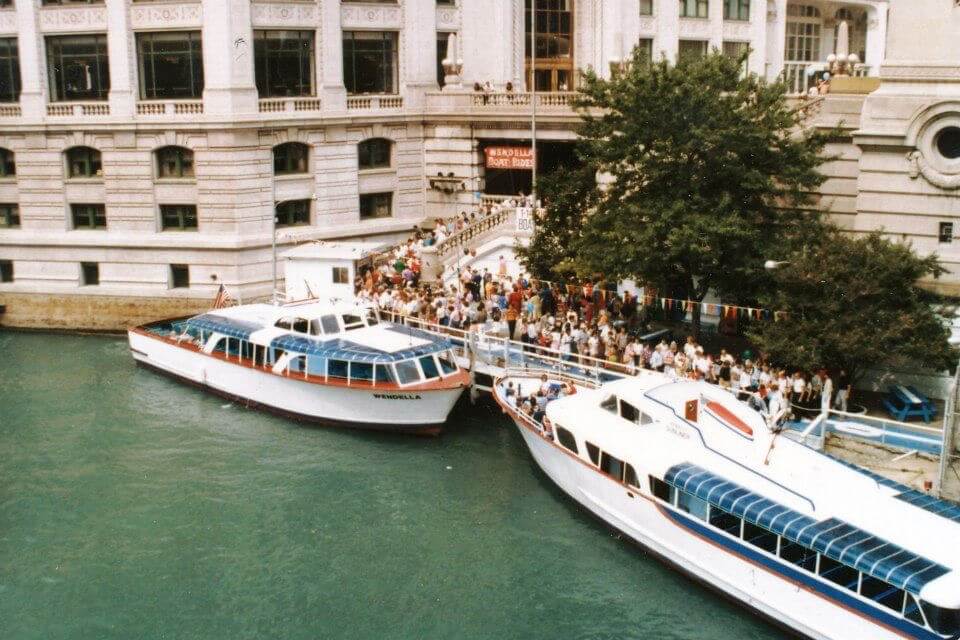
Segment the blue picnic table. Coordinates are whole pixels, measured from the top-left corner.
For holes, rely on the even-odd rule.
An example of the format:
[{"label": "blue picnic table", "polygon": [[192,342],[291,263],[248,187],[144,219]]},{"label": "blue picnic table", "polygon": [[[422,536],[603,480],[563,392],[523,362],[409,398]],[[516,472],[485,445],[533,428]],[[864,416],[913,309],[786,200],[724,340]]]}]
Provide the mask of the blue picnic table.
[{"label": "blue picnic table", "polygon": [[892,417],[899,421],[906,421],[907,418],[917,416],[922,417],[925,422],[929,423],[938,411],[932,401],[912,386],[898,384],[890,387],[882,403]]}]

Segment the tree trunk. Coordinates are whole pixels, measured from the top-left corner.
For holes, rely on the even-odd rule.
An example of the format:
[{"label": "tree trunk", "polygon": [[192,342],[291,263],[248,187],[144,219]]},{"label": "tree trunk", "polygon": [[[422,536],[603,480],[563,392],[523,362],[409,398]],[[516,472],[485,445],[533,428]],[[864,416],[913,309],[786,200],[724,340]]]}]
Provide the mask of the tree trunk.
[{"label": "tree trunk", "polygon": [[694,340],[698,343],[700,342],[701,324],[701,306],[698,300],[693,303],[691,314],[691,321]]}]

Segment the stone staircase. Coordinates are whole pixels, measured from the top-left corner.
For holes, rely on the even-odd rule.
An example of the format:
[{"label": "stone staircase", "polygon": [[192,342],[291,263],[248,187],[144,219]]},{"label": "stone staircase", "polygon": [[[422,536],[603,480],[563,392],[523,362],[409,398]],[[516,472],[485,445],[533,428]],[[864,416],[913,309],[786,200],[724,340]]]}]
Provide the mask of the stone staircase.
[{"label": "stone staircase", "polygon": [[[504,208],[499,211],[483,218],[458,232],[437,245],[423,249],[421,265],[421,277],[424,282],[439,282],[444,280],[445,273],[455,272],[457,267],[469,266],[472,262],[485,256],[479,252],[483,249],[485,254],[500,247],[513,247],[517,241],[524,242],[529,240],[531,232],[518,230],[516,208]],[[477,257],[465,255],[473,251],[477,252]]]}]

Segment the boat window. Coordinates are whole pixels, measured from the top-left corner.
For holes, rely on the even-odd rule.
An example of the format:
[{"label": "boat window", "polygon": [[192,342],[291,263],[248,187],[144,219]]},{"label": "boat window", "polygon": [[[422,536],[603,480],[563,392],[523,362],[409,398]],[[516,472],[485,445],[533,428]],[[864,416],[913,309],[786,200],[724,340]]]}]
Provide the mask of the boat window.
[{"label": "boat window", "polygon": [[226,353],[226,348],[227,338],[220,338],[212,350],[212,353]]},{"label": "boat window", "polygon": [[557,439],[562,446],[575,454],[579,453],[575,437],[570,431],[558,425],[556,428]]},{"label": "boat window", "polygon": [[292,330],[299,333],[308,334],[309,332],[309,324],[307,320],[302,318],[294,318],[292,322]]},{"label": "boat window", "polygon": [[648,477],[650,484],[652,494],[657,498],[668,503],[672,503],[673,487],[662,480],[651,475]]},{"label": "boat window", "polygon": [[930,627],[937,633],[943,635],[954,635],[960,632],[960,610],[943,608],[921,600],[921,604],[924,615]]},{"label": "boat window", "polygon": [[712,526],[729,534],[735,537],[740,537],[741,523],[740,518],[721,509],[715,506],[711,506],[710,513],[709,522]]},{"label": "boat window", "polygon": [[388,383],[393,384],[395,381],[392,371],[389,365],[376,364],[374,371],[375,379],[375,383]]},{"label": "boat window", "polygon": [[348,375],[348,369],[349,365],[348,361],[332,359],[328,361],[328,369],[327,376],[332,377],[347,379]]},{"label": "boat window", "polygon": [[856,570],[821,554],[820,556],[819,571],[820,576],[834,583],[853,591],[857,591],[859,572]]},{"label": "boat window", "polygon": [[317,318],[310,320],[310,335],[321,336],[324,334],[321,321]]},{"label": "boat window", "polygon": [[339,324],[335,315],[325,315],[320,318],[321,326],[324,334],[336,334],[340,332]]},{"label": "boat window", "polygon": [[786,561],[810,572],[814,572],[816,568],[816,552],[802,545],[783,539],[781,543],[779,555],[781,559]]},{"label": "boat window", "polygon": [[266,347],[261,345],[254,345],[253,357],[255,365],[266,365]]},{"label": "boat window", "polygon": [[435,360],[432,355],[419,357],[419,361],[423,370],[424,375],[426,379],[434,379],[440,376],[440,374]]},{"label": "boat window", "polygon": [[750,544],[771,553],[776,553],[777,549],[777,535],[765,529],[747,521],[743,522],[743,539]]},{"label": "boat window", "polygon": [[275,322],[275,327],[290,330],[292,327],[292,318],[281,318]]},{"label": "boat window", "polygon": [[420,381],[420,373],[414,361],[409,360],[396,363],[395,366],[398,378],[401,384],[408,384],[418,382]]},{"label": "boat window", "polygon": [[585,442],[588,454],[590,459],[594,465],[599,465],[600,451],[598,447],[590,442]]},{"label": "boat window", "polygon": [[314,355],[307,358],[307,372],[309,375],[320,376],[324,376],[326,373],[326,369],[327,359],[319,356]]},{"label": "boat window", "polygon": [[366,318],[368,326],[374,326],[379,324],[379,319],[375,310],[371,309],[368,310]]},{"label": "boat window", "polygon": [[631,404],[620,399],[620,416],[626,420],[639,425],[641,412]]},{"label": "boat window", "polygon": [[600,404],[601,408],[612,413],[616,414],[618,410],[618,399],[614,394],[603,399]]},{"label": "boat window", "polygon": [[350,377],[354,380],[371,381],[373,378],[373,364],[369,363],[355,362],[350,362]]},{"label": "boat window", "polygon": [[442,371],[444,375],[449,375],[458,371],[458,366],[452,352],[444,352],[438,355],[438,360]]},{"label": "boat window", "polygon": [[902,611],[904,603],[904,591],[884,581],[870,576],[864,575],[861,580],[860,591],[861,595],[875,601],[881,605],[898,613]]},{"label": "boat window", "polygon": [[708,503],[704,500],[692,494],[682,491],[678,491],[678,501],[677,506],[682,510],[706,522],[708,514]]},{"label": "boat window", "polygon": [[624,467],[624,463],[617,458],[603,451],[601,458],[601,462],[600,467],[603,472],[620,482],[623,482]]},{"label": "boat window", "polygon": [[345,331],[361,328],[364,326],[363,320],[360,316],[353,314],[344,314],[341,316]]},{"label": "boat window", "polygon": [[635,470],[633,466],[628,463],[625,466],[625,477],[624,479],[627,484],[639,490],[641,488],[639,480]]},{"label": "boat window", "polygon": [[926,627],[926,622],[919,606],[915,598],[912,594],[907,593],[903,612],[903,616],[908,620],[922,626]]},{"label": "boat window", "polygon": [[298,357],[291,358],[288,362],[288,371],[291,373],[304,373],[306,366],[306,356],[296,356]]}]

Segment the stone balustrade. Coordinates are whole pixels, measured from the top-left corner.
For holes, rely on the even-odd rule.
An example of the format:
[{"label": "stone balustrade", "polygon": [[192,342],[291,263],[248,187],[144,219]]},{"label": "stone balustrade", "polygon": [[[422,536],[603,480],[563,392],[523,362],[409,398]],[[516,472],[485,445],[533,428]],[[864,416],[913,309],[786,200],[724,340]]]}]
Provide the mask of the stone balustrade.
[{"label": "stone balustrade", "polygon": [[110,107],[108,102],[70,102],[68,103],[51,103],[47,105],[47,116],[56,117],[75,117],[104,116],[110,115]]},{"label": "stone balustrade", "polygon": [[259,100],[259,113],[268,113],[276,115],[294,113],[317,112],[321,111],[322,103],[320,98],[308,97],[303,97],[299,98],[268,98]]},{"label": "stone balustrade", "polygon": [[369,96],[348,96],[346,101],[348,110],[388,110],[401,109],[403,106],[403,97],[398,95],[371,95]]},{"label": "stone balustrade", "polygon": [[165,101],[141,101],[136,104],[136,111],[138,116],[160,116],[183,115],[200,115],[204,113],[204,108],[202,100],[167,100]]}]

